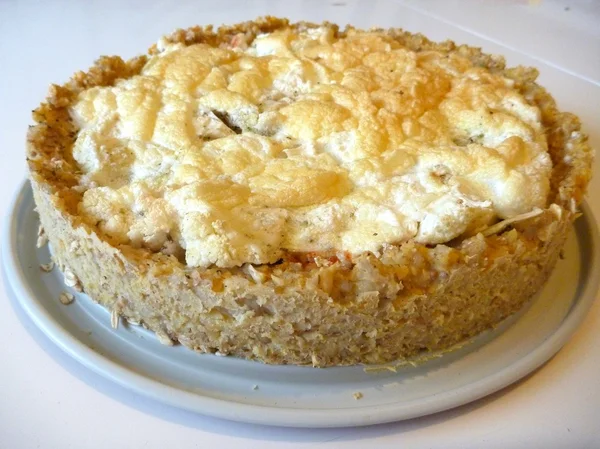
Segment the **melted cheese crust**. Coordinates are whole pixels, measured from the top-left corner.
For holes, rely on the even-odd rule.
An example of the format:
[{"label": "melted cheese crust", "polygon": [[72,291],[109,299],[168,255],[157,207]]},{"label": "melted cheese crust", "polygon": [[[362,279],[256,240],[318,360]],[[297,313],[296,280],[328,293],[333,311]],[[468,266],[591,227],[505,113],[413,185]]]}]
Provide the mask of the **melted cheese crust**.
[{"label": "melted cheese crust", "polygon": [[83,92],[70,112],[81,128],[72,152],[82,171],[81,186],[85,191],[78,212],[118,245],[123,243],[184,257],[188,266],[234,266],[275,262],[287,251],[345,251],[356,254],[413,239],[424,244],[438,244],[479,231],[497,220],[509,218],[546,205],[551,167],[539,111],[512,88],[511,80],[490,73],[457,54],[409,51],[384,33],[353,30],[339,40],[327,26],[300,31],[287,30],[259,36],[249,46],[240,38],[230,47],[216,48],[205,45],[159,44],[159,53],[151,58],[140,74],[109,87],[94,87]]}]

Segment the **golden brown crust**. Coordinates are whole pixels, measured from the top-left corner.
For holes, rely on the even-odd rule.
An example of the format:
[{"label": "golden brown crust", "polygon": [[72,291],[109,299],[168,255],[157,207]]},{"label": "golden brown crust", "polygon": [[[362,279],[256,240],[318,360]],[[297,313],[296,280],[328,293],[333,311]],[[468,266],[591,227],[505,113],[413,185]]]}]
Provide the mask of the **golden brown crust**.
[{"label": "golden brown crust", "polygon": [[[401,30],[387,30],[390,35],[412,50],[431,50],[460,53],[475,64],[513,79],[518,90],[541,110],[553,164],[552,191],[547,208],[541,215],[512,224],[497,235],[479,236],[431,248],[413,242],[387,247],[379,258],[367,253],[342,260],[322,254],[288,254],[279,264],[227,269],[186,267],[174,257],[122,245],[115,249],[96,229],[82,222],[75,213],[82,194],[74,188],[80,175],[70,153],[77,130],[67,111],[79,92],[92,86],[109,85],[140,72],[147,59],[143,56],[126,62],[117,57],[102,57],[88,73],[79,73],[65,86],[52,86],[46,102],[33,112],[37,124],[29,129],[27,155],[36,204],[59,265],[72,269],[92,299],[186,345],[205,352],[218,351],[274,363],[326,365],[387,362],[422,351],[447,348],[494,325],[520,308],[540,287],[552,270],[591,175],[592,154],[575,115],[559,112],[552,97],[535,82],[537,70],[521,67],[506,69],[503,58],[483,54],[480,50],[447,41],[439,44]],[[289,24],[287,20],[269,17],[223,28],[197,27],[177,31],[165,39],[171,42],[224,44],[242,33],[249,42],[258,34],[281,28],[322,26],[305,23]]]}]

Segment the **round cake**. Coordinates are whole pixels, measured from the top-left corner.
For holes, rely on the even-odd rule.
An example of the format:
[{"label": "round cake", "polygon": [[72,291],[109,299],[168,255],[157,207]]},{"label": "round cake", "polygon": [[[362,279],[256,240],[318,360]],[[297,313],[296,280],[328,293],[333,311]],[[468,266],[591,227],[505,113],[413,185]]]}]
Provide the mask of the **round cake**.
[{"label": "round cake", "polygon": [[440,43],[397,29],[339,29],[336,25],[300,23],[269,17],[232,26],[189,28],[164,37],[143,56],[126,61],[118,57],[101,57],[88,72],[77,72],[65,86],[52,85],[46,102],[33,112],[36,124],[29,129],[27,157],[32,188],[41,223],[68,286],[82,291],[111,311],[113,326],[122,318],[151,329],[164,344],[179,343],[201,352],[242,357],[270,363],[322,366],[387,363],[452,347],[492,327],[520,309],[541,288],[554,267],[591,176],[592,153],[575,115],[558,111],[552,97],[535,82],[537,70],[524,67],[506,68],[503,58],[448,41]]}]

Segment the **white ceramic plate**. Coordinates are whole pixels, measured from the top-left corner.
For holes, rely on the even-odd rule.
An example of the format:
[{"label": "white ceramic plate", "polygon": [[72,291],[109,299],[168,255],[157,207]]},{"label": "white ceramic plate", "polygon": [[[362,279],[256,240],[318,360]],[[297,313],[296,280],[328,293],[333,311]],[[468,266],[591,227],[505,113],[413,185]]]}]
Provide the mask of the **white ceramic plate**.
[{"label": "white ceramic plate", "polygon": [[[524,311],[506,321],[494,331],[485,333],[463,348],[417,366],[404,366],[393,372],[366,373],[362,367],[318,369],[287,366],[273,366],[232,358],[197,354],[181,346],[167,347],[160,344],[152,333],[138,327],[121,325],[116,331],[110,328],[110,313],[81,293],[70,306],[62,305],[57,298],[65,289],[60,272],[43,273],[38,266],[50,260],[48,248],[36,249],[37,216],[29,183],[25,183],[15,197],[2,242],[2,252],[5,274],[21,306],[41,330],[58,346],[85,366],[107,378],[138,393],[178,407],[227,419],[264,424],[303,427],[328,427],[366,425],[412,418],[456,407],[494,392],[516,381],[540,366],[558,351],[579,325],[593,302],[598,286],[599,251],[596,225],[587,206],[583,207],[584,215],[576,222],[567,242],[564,260],[560,260],[548,284]],[[363,394],[360,400],[355,399],[354,392]]]}]

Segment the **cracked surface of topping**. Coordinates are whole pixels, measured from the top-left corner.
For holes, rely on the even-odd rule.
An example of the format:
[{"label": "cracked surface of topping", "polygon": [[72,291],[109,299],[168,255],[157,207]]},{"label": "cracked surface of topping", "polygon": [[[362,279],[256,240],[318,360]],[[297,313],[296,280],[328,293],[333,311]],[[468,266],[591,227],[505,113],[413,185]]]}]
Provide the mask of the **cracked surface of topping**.
[{"label": "cracked surface of topping", "polygon": [[378,252],[383,246],[411,240],[433,245],[481,230],[493,223],[546,206],[552,166],[538,108],[529,104],[512,86],[513,81],[476,66],[457,53],[409,50],[384,33],[353,30],[339,40],[330,27],[279,30],[247,42],[241,36],[218,48],[201,43],[188,46],[161,41],[140,74],[107,87],[94,87],[82,92],[70,111],[80,129],[72,154],[83,173],[80,183],[85,192],[78,212],[118,245],[122,243],[175,255],[191,266],[237,266],[247,263],[274,263],[287,251],[311,252],[316,251]]}]

